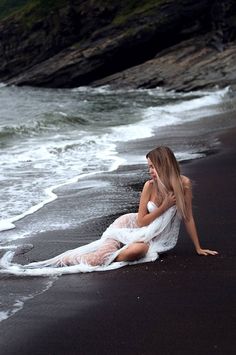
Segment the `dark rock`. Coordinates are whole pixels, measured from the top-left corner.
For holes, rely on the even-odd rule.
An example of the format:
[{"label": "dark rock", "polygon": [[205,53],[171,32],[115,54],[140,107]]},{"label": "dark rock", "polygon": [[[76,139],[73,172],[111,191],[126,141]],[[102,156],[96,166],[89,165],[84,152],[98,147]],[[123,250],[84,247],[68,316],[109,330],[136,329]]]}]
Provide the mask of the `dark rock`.
[{"label": "dark rock", "polygon": [[137,87],[147,87],[164,86],[170,89],[185,90],[207,87],[233,85],[235,80],[235,64],[236,4],[230,0],[217,1],[201,0],[171,0],[134,2],[100,1],[69,0],[65,6],[59,7],[34,21],[29,20],[30,13],[25,13],[23,17],[13,17],[0,22],[0,80],[9,84],[54,87],[72,87],[84,85],[102,85],[109,84],[115,87],[126,86]]},{"label": "dark rock", "polygon": [[207,38],[201,37],[185,41],[162,52],[155,58],[142,64],[123,71],[94,82],[92,86],[109,85],[115,88],[125,87],[136,88],[150,88],[159,86],[163,86],[169,90],[186,91],[197,90],[197,89],[218,87],[235,86],[236,80],[236,41],[231,43],[223,52],[217,52],[213,49],[203,44],[207,42]]}]

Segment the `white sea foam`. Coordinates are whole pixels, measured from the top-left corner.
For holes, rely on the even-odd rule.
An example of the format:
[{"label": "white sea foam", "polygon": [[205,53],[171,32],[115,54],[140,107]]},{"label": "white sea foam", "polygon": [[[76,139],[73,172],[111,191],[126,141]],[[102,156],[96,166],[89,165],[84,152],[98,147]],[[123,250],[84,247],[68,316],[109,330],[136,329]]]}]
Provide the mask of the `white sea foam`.
[{"label": "white sea foam", "polygon": [[188,111],[194,111],[197,109],[201,108],[201,110],[199,110],[198,115],[202,115],[202,110],[205,106],[210,112],[211,110],[210,106],[214,105],[214,106],[218,104],[225,96],[229,91],[229,88],[225,88],[216,92],[212,92],[207,94],[207,95],[197,98],[196,98],[176,104],[172,105],[167,105],[163,107],[164,111],[165,109],[169,112],[172,113],[176,113]]},{"label": "white sea foam", "polygon": [[180,124],[189,121],[193,121],[206,116],[210,117],[218,113],[219,109],[218,104],[220,104],[229,91],[229,87],[224,89],[216,92],[209,93],[205,96],[178,103],[165,105],[160,107],[150,107],[143,111],[144,121],[150,126],[154,129],[155,128],[173,125]]},{"label": "white sea foam", "polygon": [[15,228],[14,222],[15,222],[23,218],[28,215],[35,213],[37,211],[45,205],[51,202],[57,198],[57,194],[53,193],[52,189],[46,189],[46,193],[47,193],[49,197],[45,200],[36,205],[29,208],[28,210],[21,214],[11,218],[7,220],[0,221],[0,231],[10,230],[11,229]]},{"label": "white sea foam", "polygon": [[13,250],[17,248],[19,246],[15,245],[4,245],[6,246],[0,245],[0,250]]},{"label": "white sea foam", "polygon": [[[82,173],[71,178],[66,181],[50,187],[44,190],[45,199],[37,204],[32,206],[24,212],[18,215],[11,218],[0,221],[0,231],[4,231],[16,228],[14,223],[29,215],[33,214],[47,204],[57,199],[57,195],[55,192],[55,190],[64,186],[72,184],[76,182],[81,179],[95,175],[95,174],[104,172],[105,170],[98,170],[88,173]],[[95,157],[102,161],[109,161],[109,166],[106,171],[113,171],[117,169],[120,164],[124,163],[124,159],[118,156],[116,150],[116,146],[114,143],[110,143],[106,142],[105,136],[103,137],[104,143],[100,138],[100,145],[104,147],[103,150],[94,150]],[[19,239],[19,234],[10,238],[12,240]],[[21,235],[22,239],[25,235]],[[38,154],[41,155],[40,151]]]},{"label": "white sea foam", "polygon": [[1,308],[7,308],[6,310],[0,311],[0,322],[5,320],[17,313],[19,311],[23,309],[25,302],[38,296],[50,289],[54,283],[56,279],[56,275],[53,276],[48,279],[44,280],[41,286],[41,288],[32,292],[26,296],[22,296],[16,295],[16,297],[13,301],[11,305],[9,305],[5,306],[2,302],[1,304]]},{"label": "white sea foam", "polygon": [[190,152],[177,152],[175,155],[178,161],[182,161],[189,160],[197,159],[205,157],[207,155],[204,153],[194,152],[188,151]]},{"label": "white sea foam", "polygon": [[142,120],[136,123],[129,124],[124,126],[113,127],[113,134],[114,140],[119,140],[121,136],[123,141],[127,141],[151,137],[155,129],[168,126],[180,124],[198,119],[205,116],[211,116],[217,113],[219,109],[217,106],[222,100],[228,92],[230,88],[226,88],[216,92],[207,92],[205,96],[178,103],[170,104],[163,106],[156,106],[150,107],[140,110],[140,115],[142,115]]},{"label": "white sea foam", "polygon": [[[49,180],[48,185],[52,181],[50,172],[52,171],[56,180],[62,180],[58,184],[48,187],[39,193],[39,199],[41,197],[42,201],[33,205],[24,212],[10,218],[6,218],[0,221],[0,230],[4,231],[12,229],[15,227],[14,223],[28,215],[33,214],[45,205],[55,200],[57,196],[54,190],[77,181],[88,176],[90,177],[95,174],[104,171],[111,171],[117,169],[123,160],[117,156],[116,145],[110,140],[106,133],[99,137],[92,135],[87,135],[81,137],[79,142],[75,139],[63,139],[59,136],[56,137],[54,143],[48,142],[43,146],[33,145],[29,151],[25,146],[18,150],[18,154],[9,154],[12,152],[7,152],[1,163],[13,165],[25,170],[29,170],[29,178],[32,174],[32,170],[36,173],[44,171],[48,171]],[[26,195],[31,189],[33,179],[29,179],[28,185],[26,180],[18,182],[20,185],[24,184]],[[38,190],[43,187],[47,181],[42,173],[41,182],[41,187],[39,177],[36,186]],[[93,161],[93,171],[86,173],[83,172],[84,168],[86,172],[91,160]],[[15,186],[16,195],[21,186]],[[14,191],[14,184],[10,188],[12,194]],[[34,195],[38,194],[36,190]]]},{"label": "white sea foam", "polygon": [[[78,181],[78,179],[85,177],[85,175],[81,175],[73,178],[61,184],[56,185],[49,188],[45,189],[45,192],[48,197],[48,198],[37,204],[29,208],[27,211],[8,220],[6,220],[0,221],[0,231],[8,230],[11,229],[15,228],[14,222],[18,221],[26,216],[34,213],[40,209],[47,204],[55,200],[57,197],[56,193],[53,191],[56,189],[63,186],[74,183],[74,182]],[[86,174],[86,176],[90,176],[94,174],[95,173],[89,173],[91,174]]]},{"label": "white sea foam", "polygon": [[[23,308],[24,302],[26,299],[24,300],[18,300],[13,304],[11,309],[9,309],[6,311],[1,311],[0,314],[0,322],[7,319],[12,316],[17,312]],[[30,299],[30,298],[31,297],[27,298]]]}]

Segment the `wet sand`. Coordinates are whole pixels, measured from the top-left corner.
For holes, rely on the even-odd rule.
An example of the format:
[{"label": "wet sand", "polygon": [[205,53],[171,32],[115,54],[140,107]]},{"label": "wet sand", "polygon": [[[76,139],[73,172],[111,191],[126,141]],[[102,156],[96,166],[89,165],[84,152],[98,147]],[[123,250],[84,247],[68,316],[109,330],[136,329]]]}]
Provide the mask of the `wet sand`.
[{"label": "wet sand", "polygon": [[[182,227],[177,247],[153,263],[148,263],[111,271],[85,274],[67,275],[60,277],[48,291],[26,302],[23,309],[0,324],[0,354],[5,355],[22,354],[26,355],[39,354],[49,355],[124,354],[182,354],[210,355],[215,354],[234,354],[236,346],[236,320],[235,316],[236,294],[235,278],[236,274],[236,221],[235,217],[236,187],[236,156],[235,129],[220,136],[221,145],[217,153],[182,165],[183,172],[193,180],[194,198],[193,208],[202,246],[220,251],[218,257],[201,257],[196,255],[191,242]],[[125,209],[134,209],[140,186],[137,182],[137,174],[143,167],[125,167],[115,178],[115,183],[121,186],[125,197],[129,192],[132,197],[116,210],[116,214],[128,212]],[[31,260],[52,256],[64,250],[61,240],[65,234],[65,230],[40,235],[40,240],[34,241],[35,247],[27,256]],[[74,245],[78,234],[83,236],[83,241],[93,240],[116,216],[108,216],[83,225],[79,230],[66,230],[66,249],[69,244]],[[70,195],[57,200],[58,209],[67,202],[72,204],[77,202]],[[119,205],[113,189],[107,202]],[[51,206],[46,206],[39,212],[45,215]],[[26,287],[27,280],[21,279],[22,288]]]}]

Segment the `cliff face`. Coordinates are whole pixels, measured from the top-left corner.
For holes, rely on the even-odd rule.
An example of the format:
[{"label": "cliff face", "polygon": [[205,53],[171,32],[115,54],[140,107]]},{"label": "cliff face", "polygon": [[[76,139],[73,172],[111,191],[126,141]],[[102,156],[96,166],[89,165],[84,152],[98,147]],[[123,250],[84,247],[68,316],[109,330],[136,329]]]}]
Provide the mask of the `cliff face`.
[{"label": "cliff face", "polygon": [[163,86],[180,90],[188,90],[203,87],[234,85],[235,81],[236,45],[236,6],[233,0],[214,1],[206,0],[145,0],[141,1],[83,0],[57,1],[55,6],[54,1],[27,1],[25,6],[0,22],[0,80],[9,84],[55,87],[73,87],[83,85],[100,85],[109,84],[114,86],[145,87]]}]

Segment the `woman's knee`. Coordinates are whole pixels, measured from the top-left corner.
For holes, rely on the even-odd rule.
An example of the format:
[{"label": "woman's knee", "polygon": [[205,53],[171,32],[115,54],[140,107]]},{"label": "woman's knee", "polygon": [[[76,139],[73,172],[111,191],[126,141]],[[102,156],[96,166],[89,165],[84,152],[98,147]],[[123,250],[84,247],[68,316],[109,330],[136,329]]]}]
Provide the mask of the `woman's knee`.
[{"label": "woman's knee", "polygon": [[137,260],[145,256],[148,250],[148,245],[145,243],[140,242],[138,243],[134,243],[130,245],[124,251],[119,254],[116,260],[119,261],[132,261]]},{"label": "woman's knee", "polygon": [[146,243],[142,243],[141,242],[137,243],[133,243],[130,247],[131,251],[132,254],[137,256],[137,258],[141,258],[141,257],[145,256],[146,252],[147,254],[148,249],[148,245]]}]

